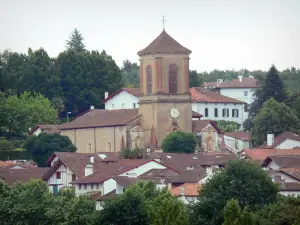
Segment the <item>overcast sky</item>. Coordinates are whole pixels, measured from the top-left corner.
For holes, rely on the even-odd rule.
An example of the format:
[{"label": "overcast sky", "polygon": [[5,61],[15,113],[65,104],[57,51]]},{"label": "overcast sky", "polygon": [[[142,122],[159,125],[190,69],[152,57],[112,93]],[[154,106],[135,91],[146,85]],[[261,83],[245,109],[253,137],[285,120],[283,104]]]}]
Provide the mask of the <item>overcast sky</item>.
[{"label": "overcast sky", "polygon": [[154,0],[148,1],[136,0],[10,0],[0,0],[0,51],[7,49],[19,52],[27,52],[28,47],[35,49],[42,47],[53,57],[65,49],[65,42],[73,28],[79,29],[85,39],[84,43],[89,50],[96,49],[100,50],[105,49],[116,61],[120,67],[123,60],[128,59],[134,62],[138,62],[137,52],[148,45],[162,30],[162,15],[166,17],[166,31],[182,45],[192,50],[190,67],[199,71],[209,71],[215,69],[268,69],[273,63],[280,70],[293,66],[300,68],[300,0],[179,0]]}]

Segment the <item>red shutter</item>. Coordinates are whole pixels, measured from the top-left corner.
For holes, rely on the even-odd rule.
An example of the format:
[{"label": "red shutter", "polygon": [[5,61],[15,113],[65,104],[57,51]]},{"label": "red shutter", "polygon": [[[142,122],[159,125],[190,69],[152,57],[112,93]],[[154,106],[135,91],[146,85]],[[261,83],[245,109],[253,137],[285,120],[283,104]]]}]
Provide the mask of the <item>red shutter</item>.
[{"label": "red shutter", "polygon": [[56,177],[57,179],[61,179],[61,172],[56,172]]}]

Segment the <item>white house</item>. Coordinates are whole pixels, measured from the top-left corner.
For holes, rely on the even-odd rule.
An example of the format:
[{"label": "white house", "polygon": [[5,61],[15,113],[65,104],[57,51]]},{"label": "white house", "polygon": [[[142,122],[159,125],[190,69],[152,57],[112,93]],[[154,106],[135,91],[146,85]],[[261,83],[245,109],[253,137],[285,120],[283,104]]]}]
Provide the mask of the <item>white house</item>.
[{"label": "white house", "polygon": [[223,136],[224,141],[225,145],[228,145],[233,148],[237,149],[238,152],[240,152],[245,149],[251,149],[252,147],[250,139],[250,133],[248,132],[244,132],[240,131],[238,132],[225,132]]},{"label": "white house", "polygon": [[107,92],[105,94],[105,98],[103,102],[105,105],[105,109],[121,109],[138,108],[139,96],[141,95],[140,88],[122,88],[120,89],[111,95],[109,96]]},{"label": "white house", "polygon": [[230,81],[225,81],[221,83],[215,87],[219,94],[245,102],[250,105],[254,100],[254,94],[257,88],[259,88],[258,80],[252,77],[253,76],[245,77],[239,75],[238,78]]},{"label": "white house", "polygon": [[233,121],[238,123],[242,125],[244,121],[248,118],[248,112],[247,104],[244,102],[236,99],[221,95],[215,92],[209,90],[205,88],[198,88],[194,87],[189,89],[190,91],[193,103],[192,104],[192,110],[203,115],[201,119],[208,120],[206,119],[213,120],[218,120]]},{"label": "white house", "polygon": [[300,146],[300,135],[292,132],[284,132],[274,137],[274,134],[267,134],[267,142],[259,147],[260,148],[267,148],[284,149],[288,149],[299,148]]}]

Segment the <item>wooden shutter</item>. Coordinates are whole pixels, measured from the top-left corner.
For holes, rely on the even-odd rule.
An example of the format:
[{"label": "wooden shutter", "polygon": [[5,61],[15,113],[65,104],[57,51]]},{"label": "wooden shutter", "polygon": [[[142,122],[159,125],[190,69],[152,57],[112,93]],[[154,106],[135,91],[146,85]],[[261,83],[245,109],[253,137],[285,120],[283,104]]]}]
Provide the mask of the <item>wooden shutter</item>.
[{"label": "wooden shutter", "polygon": [[170,65],[169,68],[169,93],[176,93],[178,92],[177,87],[178,83],[177,78],[178,80],[177,75],[177,69],[176,65]]}]

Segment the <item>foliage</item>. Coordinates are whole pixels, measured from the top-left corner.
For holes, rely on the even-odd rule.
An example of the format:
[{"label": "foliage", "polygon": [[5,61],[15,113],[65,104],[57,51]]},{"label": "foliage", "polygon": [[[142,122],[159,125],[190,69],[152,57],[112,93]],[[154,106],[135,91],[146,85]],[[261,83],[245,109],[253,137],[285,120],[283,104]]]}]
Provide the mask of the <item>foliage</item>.
[{"label": "foliage", "polygon": [[121,69],[122,76],[124,83],[125,87],[129,87],[133,88],[141,86],[140,85],[140,68],[138,64],[136,63],[132,63],[132,62],[128,60],[124,60],[123,63],[123,65]]},{"label": "foliage", "polygon": [[75,28],[72,32],[69,38],[70,39],[66,41],[66,46],[67,50],[71,51],[80,52],[84,52],[85,50],[85,46],[83,42],[84,38],[83,37],[79,31],[79,30]]},{"label": "foliage", "polygon": [[39,165],[37,166],[46,166],[46,162],[49,157],[55,152],[74,152],[76,151],[76,147],[75,147],[67,136],[63,136],[59,134],[51,134],[41,133],[41,134],[37,136],[33,135],[34,136],[29,136],[24,144],[24,148],[32,155],[32,159]]},{"label": "foliage", "polygon": [[150,224],[153,225],[187,225],[189,224],[188,215],[187,209],[183,202],[177,198],[172,196],[169,192],[162,192],[161,194],[148,203],[148,210],[147,208],[149,219],[150,217]]},{"label": "foliage", "polygon": [[91,200],[85,197],[76,197],[74,191],[75,190],[67,190],[63,191],[57,196],[52,196],[49,191],[46,183],[41,180],[33,179],[25,183],[18,183],[14,186],[10,188],[1,182],[0,183],[0,220],[2,225],[21,225],[36,224],[55,225],[92,224],[95,212],[95,203]]},{"label": "foliage", "polygon": [[123,150],[120,154],[121,157],[127,159],[142,159],[144,156],[145,155],[143,150],[138,148],[130,149],[131,148],[127,148]]},{"label": "foliage", "polygon": [[26,132],[30,128],[36,126],[36,124],[49,123],[55,123],[57,118],[57,112],[53,107],[50,101],[46,98],[43,95],[29,92],[25,92],[19,96],[15,95],[7,97],[3,102],[0,112],[1,122],[2,123],[0,126],[5,128],[10,131],[19,132]]},{"label": "foliage", "polygon": [[167,135],[163,141],[161,147],[162,148],[164,152],[183,153],[194,153],[195,151],[197,140],[196,142],[196,138],[193,133],[188,133],[180,131],[176,131]]},{"label": "foliage", "polygon": [[189,86],[192,87],[200,87],[203,82],[202,81],[200,76],[197,72],[196,70],[190,70],[189,73],[189,82],[190,80]]},{"label": "foliage", "polygon": [[251,211],[259,208],[262,206],[275,201],[278,191],[278,187],[274,184],[265,171],[261,169],[258,165],[252,163],[244,160],[236,160],[229,163],[226,168],[214,174],[212,178],[202,188],[199,195],[199,202],[195,204],[192,208],[191,224],[195,224],[218,225],[223,223],[223,210],[228,200],[233,199],[237,200],[242,208],[247,206]]},{"label": "foliage", "polygon": [[63,89],[65,101],[64,103],[66,112],[79,113],[88,110],[92,104],[97,108],[101,107],[101,103],[104,98],[104,92],[113,92],[123,86],[123,84],[120,70],[111,56],[107,55],[104,51],[100,53],[97,51],[87,52],[80,52],[68,51],[60,54],[57,59],[56,62],[60,69],[61,79],[61,84]]},{"label": "foliage", "polygon": [[254,225],[255,223],[254,217],[252,213],[248,212],[246,208],[243,210],[240,208],[237,200],[232,199],[228,201],[224,209],[224,221],[223,225]]},{"label": "foliage", "polygon": [[5,151],[0,151],[0,160],[30,160],[31,158],[32,157],[30,153],[26,151],[14,150],[7,150]]},{"label": "foliage", "polygon": [[279,196],[278,200],[275,203],[267,205],[261,208],[255,215],[256,220],[259,225],[296,225],[297,220],[300,218],[299,215],[300,197],[284,196]]},{"label": "foliage", "polygon": [[10,141],[4,138],[0,138],[0,151],[7,150],[13,150],[14,148],[14,144]]},{"label": "foliage", "polygon": [[218,128],[223,132],[232,132],[239,131],[241,126],[242,125],[234,121],[230,121],[220,120],[219,121],[215,121],[217,125]]},{"label": "foliage", "polygon": [[187,224],[187,210],[182,202],[171,196],[166,189],[157,190],[154,183],[147,181],[138,181],[126,190],[124,194],[113,199],[110,199],[104,202],[103,210],[100,211],[96,220],[97,224],[106,225],[112,224],[117,225],[129,224],[134,225],[146,224],[153,225],[166,225],[170,224],[175,225],[183,225]]},{"label": "foliage", "polygon": [[285,102],[287,106],[289,106],[294,112],[297,116],[300,121],[300,92],[296,93],[298,92],[292,92],[289,96],[286,102]]},{"label": "foliage", "polygon": [[280,103],[277,102],[272,98],[265,102],[258,114],[254,117],[253,122],[253,128],[251,132],[252,140],[254,141],[255,145],[259,145],[263,143],[266,139],[266,133],[271,132],[275,134],[275,136],[285,131],[289,131],[298,132],[300,131],[300,122],[295,114],[292,109],[287,106],[282,102]]}]

